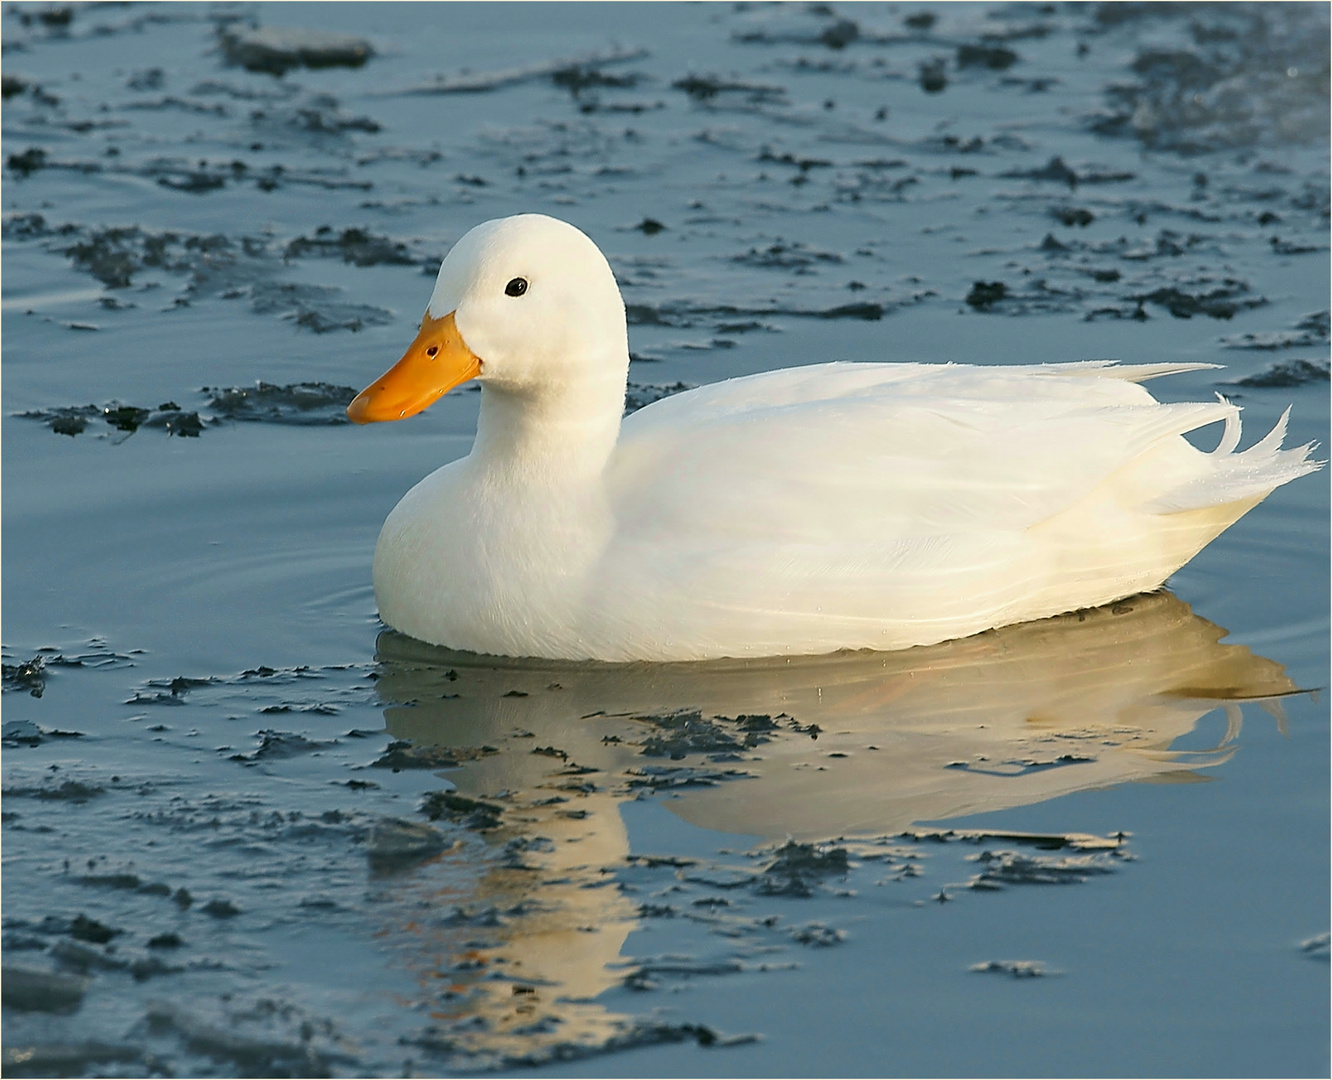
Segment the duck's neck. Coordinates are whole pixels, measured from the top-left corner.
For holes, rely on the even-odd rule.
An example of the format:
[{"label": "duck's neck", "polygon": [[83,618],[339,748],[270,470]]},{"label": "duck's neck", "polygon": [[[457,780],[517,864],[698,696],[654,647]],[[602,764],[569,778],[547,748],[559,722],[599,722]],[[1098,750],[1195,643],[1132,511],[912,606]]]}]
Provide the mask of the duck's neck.
[{"label": "duck's neck", "polygon": [[607,378],[604,370],[594,377],[541,388],[539,392],[483,385],[477,432],[471,456],[475,464],[497,479],[521,482],[533,481],[544,485],[585,482],[602,474],[618,439],[624,401],[628,362],[617,378]]}]

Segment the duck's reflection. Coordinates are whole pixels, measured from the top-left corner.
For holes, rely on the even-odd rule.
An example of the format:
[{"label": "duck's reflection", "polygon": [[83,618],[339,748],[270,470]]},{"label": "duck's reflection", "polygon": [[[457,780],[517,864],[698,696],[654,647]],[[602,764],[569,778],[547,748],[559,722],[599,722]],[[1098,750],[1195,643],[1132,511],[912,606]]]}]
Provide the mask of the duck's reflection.
[{"label": "duck's reflection", "polygon": [[[812,839],[893,834],[917,823],[1035,803],[1071,792],[1135,781],[1191,777],[1233,754],[1243,700],[1271,700],[1296,691],[1281,665],[1220,641],[1225,632],[1167,593],[1155,593],[1106,607],[897,653],[846,653],[799,659],[617,665],[518,660],[448,652],[387,631],[377,642],[388,731],[417,748],[442,747],[460,765],[446,773],[462,795],[496,807],[477,810],[454,798],[453,813],[490,826],[483,834],[506,853],[463,907],[500,913],[471,955],[474,971],[505,971],[505,979],[452,978],[457,1006],[436,1015],[453,1022],[450,1046],[464,1051],[459,1018],[470,1017],[469,1052],[510,1053],[532,1043],[531,1019],[550,1015],[555,998],[591,998],[617,979],[612,968],[639,908],[618,891],[610,872],[630,853],[618,805],[647,791],[671,787],[670,809],[691,823],[732,833]],[[1218,706],[1227,708],[1227,732],[1217,745],[1199,752],[1170,748]],[[563,1039],[594,1038],[600,1010],[587,1005],[554,1018]]]}]

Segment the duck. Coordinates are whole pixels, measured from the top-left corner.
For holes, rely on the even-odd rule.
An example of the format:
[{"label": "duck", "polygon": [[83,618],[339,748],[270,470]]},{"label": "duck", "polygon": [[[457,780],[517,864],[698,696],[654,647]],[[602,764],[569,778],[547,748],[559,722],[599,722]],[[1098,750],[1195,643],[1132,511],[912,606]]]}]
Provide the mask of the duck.
[{"label": "duck", "polygon": [[[460,238],[443,259],[417,335],[398,362],[353,399],[346,413],[357,424],[408,419],[469,379],[480,384],[480,409],[471,453],[436,469],[408,491],[385,520],[373,556],[373,589],[383,623],[422,642],[474,653],[563,660],[664,662],[824,654],[846,649],[900,650],[1097,606],[1158,588],[1201,549],[1278,487],[1319,468],[1310,445],[1283,449],[1289,409],[1264,438],[1241,452],[1239,407],[1228,401],[1162,403],[1141,386],[1145,380],[1217,365],[1088,361],[1017,366],[900,362],[828,362],[766,371],[689,389],[624,415],[630,357],[625,307],[614,273],[594,241],[573,225],[538,213],[481,222]],[[1184,434],[1221,423],[1220,443],[1209,453],[1193,447]]]}]

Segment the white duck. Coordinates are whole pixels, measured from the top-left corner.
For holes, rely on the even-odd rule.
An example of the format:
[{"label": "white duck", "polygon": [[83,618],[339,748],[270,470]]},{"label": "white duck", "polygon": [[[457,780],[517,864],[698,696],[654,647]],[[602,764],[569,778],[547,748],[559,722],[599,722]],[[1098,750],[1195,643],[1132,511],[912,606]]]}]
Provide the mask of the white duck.
[{"label": "white duck", "polygon": [[[1307,446],[1282,451],[1286,417],[1257,445],[1238,454],[1239,409],[1228,402],[1161,404],[1137,382],[1210,364],[1118,366],[1102,362],[1006,367],[901,363],[826,363],[737,378],[676,395],[621,419],[629,363],[624,305],[608,262],[589,238],[567,223],[536,214],[484,222],[465,235],[444,259],[419,334],[400,362],[352,401],[347,414],[359,423],[411,416],[466,379],[478,378],[483,392],[472,453],[435,471],[410,490],[387,518],[375,549],[373,579],[381,617],[392,627],[430,643],[483,653],[573,659],[665,661],[828,652],[843,648],[901,649],[1108,602],[1155,587],[1276,487],[1317,468]],[[1195,450],[1181,434],[1223,420],[1225,433],[1212,453]]]}]

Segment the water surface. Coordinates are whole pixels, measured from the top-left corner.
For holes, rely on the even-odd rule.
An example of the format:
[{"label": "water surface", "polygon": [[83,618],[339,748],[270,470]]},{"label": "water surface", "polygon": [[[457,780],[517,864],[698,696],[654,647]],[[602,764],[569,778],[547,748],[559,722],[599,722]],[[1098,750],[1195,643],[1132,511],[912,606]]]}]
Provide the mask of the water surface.
[{"label": "water surface", "polygon": [[[1328,678],[1327,474],[1280,489],[1149,598],[911,652],[699,665],[562,665],[450,655],[384,630],[368,575],[378,525],[408,486],[469,448],[479,395],[463,387],[408,423],[352,429],[340,409],[411,340],[442,253],[478,220],[527,210],[555,214],[584,228],[610,257],[630,309],[632,406],[685,387],[779,366],[838,359],[1013,363],[1100,358],[1225,364],[1152,384],[1163,400],[1234,398],[1252,441],[1292,405],[1291,442],[1328,438],[1327,12],[1323,6],[938,6],[275,5],[6,7],[4,42],[4,928],[6,1073],[42,1075],[390,1075],[525,1069],[546,1075],[1309,1075],[1328,1071],[1328,735]],[[314,27],[364,40],[374,53],[362,65],[248,71],[245,30]]]}]

